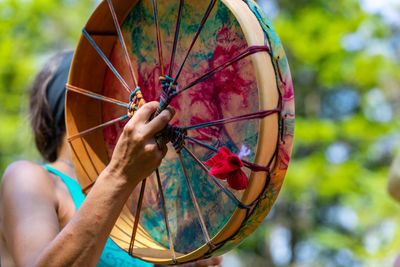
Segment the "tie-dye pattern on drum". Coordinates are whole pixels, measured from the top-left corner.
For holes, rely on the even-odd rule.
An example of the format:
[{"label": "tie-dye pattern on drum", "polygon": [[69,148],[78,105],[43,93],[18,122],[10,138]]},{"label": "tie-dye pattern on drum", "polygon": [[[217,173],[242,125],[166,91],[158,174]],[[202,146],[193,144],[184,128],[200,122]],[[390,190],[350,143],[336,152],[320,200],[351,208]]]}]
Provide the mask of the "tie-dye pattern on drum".
[{"label": "tie-dye pattern on drum", "polygon": [[240,230],[222,244],[218,251],[218,256],[236,247],[241,241],[252,233],[262,222],[272,207],[280,191],[289,163],[292,151],[295,123],[295,106],[293,85],[289,66],[283,46],[271,22],[258,6],[253,0],[244,0],[244,1],[257,18],[265,34],[265,42],[271,49],[271,58],[276,74],[277,83],[282,99],[282,110],[280,115],[281,119],[280,128],[281,126],[281,135],[278,144],[278,152],[276,166],[271,173],[271,179],[270,184],[260,196],[260,200],[254,209],[251,215],[242,226]]},{"label": "tie-dye pattern on drum", "polygon": [[[245,58],[176,97],[171,104],[177,111],[172,123],[180,127],[259,111],[257,84],[251,59]],[[218,2],[207,21],[182,71],[177,85],[182,87],[203,74],[237,55],[248,46],[238,23],[222,2]],[[176,251],[180,253],[188,253],[201,246],[205,242],[180,164],[175,150],[169,144],[169,150],[160,167],[161,178],[163,186],[171,231]],[[158,100],[161,92],[159,79],[160,71],[151,1],[139,1],[125,20],[122,26],[123,35],[127,44],[134,69],[137,73],[142,94],[147,102]],[[212,238],[223,227],[231,216],[236,206],[218,187],[186,152],[182,151],[185,165],[190,175],[190,179],[207,228]],[[226,146],[234,153],[251,162],[254,161],[259,125],[258,120],[250,120],[195,130],[188,135],[215,147]],[[165,247],[169,247],[160,198],[155,176],[147,179],[146,192],[141,213],[140,223],[153,238]],[[172,78],[176,73],[179,67],[208,5],[208,1],[186,1],[184,7],[175,63],[172,67]],[[178,5],[178,1],[158,0],[159,25],[161,32],[164,71],[168,76]],[[126,99],[130,96],[123,88],[112,72],[108,71],[105,77],[103,94],[118,99]],[[127,82],[133,86],[120,44],[116,42],[110,59]],[[116,143],[126,121],[108,127],[103,130],[109,158],[111,156]],[[126,114],[126,109],[116,109],[114,105],[104,102],[103,107],[103,122]],[[213,155],[210,151],[188,142],[188,147],[200,160],[205,161]],[[139,191],[137,187],[128,202],[129,209],[135,214]],[[240,200],[242,192],[231,190]],[[248,178],[251,173],[245,169]]]}]

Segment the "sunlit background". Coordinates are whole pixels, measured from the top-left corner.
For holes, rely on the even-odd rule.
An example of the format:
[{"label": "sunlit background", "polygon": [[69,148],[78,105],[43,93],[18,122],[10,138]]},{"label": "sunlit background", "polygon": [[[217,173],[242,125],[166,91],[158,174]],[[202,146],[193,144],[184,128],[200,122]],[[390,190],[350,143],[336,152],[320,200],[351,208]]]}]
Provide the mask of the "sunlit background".
[{"label": "sunlit background", "polygon": [[[294,153],[285,182],[276,204],[262,225],[242,244],[235,250],[225,255],[223,264],[230,267],[243,266],[391,266],[400,248],[400,205],[389,197],[386,188],[388,169],[400,143],[400,0],[258,0],[260,5],[271,19],[286,49],[293,76],[296,101],[296,124]],[[99,1],[67,0],[0,0],[0,172],[11,162],[20,159],[38,160],[38,154],[34,150],[27,117],[28,89],[36,72],[46,59],[58,51],[73,49],[80,34],[80,30]]]}]

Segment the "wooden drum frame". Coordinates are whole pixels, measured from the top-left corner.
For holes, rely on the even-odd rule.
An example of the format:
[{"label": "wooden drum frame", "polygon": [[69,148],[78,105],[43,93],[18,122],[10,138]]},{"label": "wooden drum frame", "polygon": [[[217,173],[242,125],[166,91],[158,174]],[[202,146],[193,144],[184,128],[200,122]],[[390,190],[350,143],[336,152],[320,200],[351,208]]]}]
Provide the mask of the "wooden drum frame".
[{"label": "wooden drum frame", "polygon": [[[243,191],[230,193],[226,183],[221,181],[225,194],[212,193],[215,199],[209,199],[213,204],[204,211],[182,204],[185,219],[179,217],[179,212],[169,207],[181,207],[177,203],[183,195],[192,196],[186,202],[196,204],[192,197],[211,185],[203,186],[196,168],[189,168],[186,181],[195,179],[194,190],[182,189],[179,178],[164,178],[154,182],[153,194],[143,195],[136,189],[125,206],[110,235],[119,246],[134,257],[157,264],[173,264],[194,261],[222,254],[237,246],[244,238],[251,234],[264,219],[275,201],[284,179],[291,153],[294,130],[294,98],[290,71],[282,45],[271,23],[252,0],[193,1],[184,6],[182,1],[161,0],[154,8],[158,1],[140,0],[105,0],[95,10],[86,25],[75,52],[67,86],[66,105],[66,116],[67,134],[78,179],[86,195],[97,178],[109,162],[113,145],[123,127],[122,123],[118,129],[106,130],[110,125],[128,120],[127,108],[132,102],[127,93],[113,93],[116,88],[123,90],[113,75],[117,72],[126,79],[127,87],[133,88],[140,86],[145,101],[158,100],[161,88],[158,79],[149,85],[148,73],[164,70],[162,60],[157,61],[154,45],[147,53],[145,47],[136,47],[136,41],[142,45],[146,36],[150,36],[147,23],[151,6],[157,24],[157,11],[160,16],[160,25],[152,33],[159,50],[172,47],[175,24],[170,31],[165,32],[169,19],[165,19],[163,14],[183,6],[181,14],[173,13],[171,21],[183,16],[183,22],[198,18],[197,13],[211,7],[209,14],[212,21],[223,21],[224,26],[203,24],[204,27],[215,27],[218,31],[217,41],[210,39],[210,45],[219,42],[225,50],[230,49],[235,56],[240,52],[231,42],[238,42],[238,47],[249,48],[247,56],[224,67],[225,74],[212,74],[214,84],[227,78],[226,73],[238,65],[237,75],[244,78],[233,83],[215,104],[224,116],[240,116],[241,112],[236,113],[227,107],[231,101],[246,110],[258,112],[257,123],[248,124],[253,118],[240,122],[240,126],[230,126],[223,131],[230,134],[234,131],[244,136],[254,144],[254,150],[248,158],[250,169],[245,173],[249,178],[248,188]],[[171,104],[177,106],[178,126],[184,121],[190,124],[195,118],[188,113],[202,113],[206,104],[192,100],[191,104],[182,104],[186,95]],[[193,24],[200,27],[198,45],[193,48],[199,56],[202,51],[209,51],[204,62],[190,56],[187,63],[194,68],[206,63],[205,70],[210,70],[216,63],[210,63],[217,50],[213,47],[208,49],[208,41],[201,40],[201,26],[198,20]],[[248,79],[248,92],[257,98],[258,104],[248,105],[241,94],[230,88],[244,79]],[[125,45],[138,81],[128,79],[127,66],[122,64],[124,52],[119,33],[127,40]],[[233,208],[229,205],[226,218],[219,220],[216,214],[234,198],[238,201]],[[116,120],[105,120],[112,104],[120,105],[115,113],[123,116]],[[225,137],[208,139],[201,133],[196,135],[221,146],[229,144]],[[181,61],[183,55],[190,45],[184,42],[177,50],[177,62]],[[98,48],[115,68],[114,74],[94,46]],[[147,212],[143,211],[143,217],[139,217],[144,195]],[[247,124],[254,128],[254,139],[245,129]],[[233,137],[231,143],[238,147],[243,143]],[[151,208],[156,215],[164,210],[163,217],[152,217]],[[193,239],[193,247],[178,244],[191,244],[183,239]],[[183,152],[185,164],[190,157],[189,152]],[[185,69],[182,80],[190,76],[190,71]],[[120,33],[112,15],[122,25]],[[197,149],[202,161],[207,153]],[[165,52],[160,58],[166,62],[169,56]],[[163,165],[162,172],[175,170]],[[149,91],[157,86],[151,98],[145,88]],[[207,197],[202,195],[198,200],[201,205]],[[147,64],[154,65],[153,69],[144,69]],[[173,161],[172,156],[165,160],[169,164]],[[175,149],[169,145],[170,154]],[[149,201],[152,196],[159,201]],[[155,64],[147,58],[155,58]],[[240,67],[248,71],[242,73]],[[167,210],[172,215],[168,219]],[[215,220],[219,226],[212,225]],[[259,111],[271,111],[263,114]],[[228,57],[225,52],[221,57]],[[236,37],[235,29],[239,29]]]}]

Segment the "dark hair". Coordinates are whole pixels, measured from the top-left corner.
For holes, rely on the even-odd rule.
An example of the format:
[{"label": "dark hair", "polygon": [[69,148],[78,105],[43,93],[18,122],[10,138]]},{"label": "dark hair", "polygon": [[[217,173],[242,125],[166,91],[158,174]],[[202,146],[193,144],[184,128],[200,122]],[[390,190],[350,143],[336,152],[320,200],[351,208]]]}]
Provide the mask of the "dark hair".
[{"label": "dark hair", "polygon": [[[32,127],[36,146],[44,159],[50,162],[54,162],[57,158],[58,151],[65,133],[64,105],[64,101],[59,99],[57,101],[59,106],[55,108],[51,108],[56,104],[49,102],[54,101],[49,96],[49,90],[57,90],[59,95],[64,97],[65,83],[61,85],[56,85],[60,88],[54,88],[53,81],[56,77],[60,67],[67,58],[72,57],[72,52],[64,52],[56,55],[51,58],[37,75],[30,92],[30,101],[29,105],[30,115],[30,120]],[[62,71],[66,72],[66,78],[70,67],[69,66]]]}]

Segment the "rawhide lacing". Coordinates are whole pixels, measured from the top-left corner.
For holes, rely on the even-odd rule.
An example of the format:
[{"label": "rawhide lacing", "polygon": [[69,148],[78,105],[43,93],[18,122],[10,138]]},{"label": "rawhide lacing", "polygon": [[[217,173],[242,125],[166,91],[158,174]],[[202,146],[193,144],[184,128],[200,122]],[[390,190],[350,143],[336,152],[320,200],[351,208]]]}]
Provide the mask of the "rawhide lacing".
[{"label": "rawhide lacing", "polygon": [[161,76],[159,77],[161,84],[161,92],[159,105],[157,111],[157,115],[168,106],[176,94],[177,90],[177,85],[172,78],[166,75],[165,76]]},{"label": "rawhide lacing", "polygon": [[133,116],[135,111],[142,106],[145,102],[142,94],[140,90],[140,87],[136,87],[136,89],[130,94],[129,101],[128,112],[128,116],[131,117]]}]

